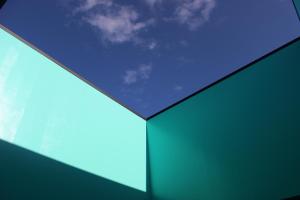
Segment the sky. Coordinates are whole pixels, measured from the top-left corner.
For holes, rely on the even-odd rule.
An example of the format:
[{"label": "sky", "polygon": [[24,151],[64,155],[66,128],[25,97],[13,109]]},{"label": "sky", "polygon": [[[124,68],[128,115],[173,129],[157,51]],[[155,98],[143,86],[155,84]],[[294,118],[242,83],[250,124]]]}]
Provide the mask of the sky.
[{"label": "sky", "polygon": [[291,0],[229,0],[225,1],[217,0],[53,0],[49,1],[31,0],[22,1],[16,0],[9,0],[5,6],[0,10],[0,23],[16,33],[66,66],[119,102],[146,118],[158,112],[174,103],[214,82],[269,52],[300,36],[300,24]]}]

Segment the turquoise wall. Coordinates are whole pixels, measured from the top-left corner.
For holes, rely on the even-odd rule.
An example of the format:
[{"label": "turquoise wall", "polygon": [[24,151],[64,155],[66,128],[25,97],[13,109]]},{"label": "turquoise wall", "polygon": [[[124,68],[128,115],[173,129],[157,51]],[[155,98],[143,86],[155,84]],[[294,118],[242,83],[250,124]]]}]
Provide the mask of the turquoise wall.
[{"label": "turquoise wall", "polygon": [[300,0],[293,0],[296,7],[296,10],[298,11],[298,15],[300,18]]},{"label": "turquoise wall", "polygon": [[1,200],[18,200],[22,199],[27,200],[123,200],[147,200],[147,193],[100,177],[78,169],[30,151],[15,145],[0,140],[0,188]]},{"label": "turquoise wall", "polygon": [[239,73],[202,92],[149,120],[147,124],[151,180],[154,199],[161,200],[254,200],[271,200],[298,195],[300,194],[300,125],[299,121],[300,109],[300,95],[299,91],[300,81],[300,41],[299,39],[291,45],[262,60]]},{"label": "turquoise wall", "polygon": [[4,31],[0,28],[0,139],[22,147],[105,178],[143,191],[146,191],[146,122],[120,105],[96,90],[42,55]]}]

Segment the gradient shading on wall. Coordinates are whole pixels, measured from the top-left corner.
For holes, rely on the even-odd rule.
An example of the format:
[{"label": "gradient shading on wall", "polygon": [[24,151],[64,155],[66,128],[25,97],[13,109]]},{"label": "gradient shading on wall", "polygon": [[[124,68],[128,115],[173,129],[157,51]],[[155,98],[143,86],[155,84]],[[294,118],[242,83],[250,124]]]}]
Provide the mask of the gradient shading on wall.
[{"label": "gradient shading on wall", "polygon": [[258,62],[241,72],[198,94],[170,109],[149,120],[147,124],[151,172],[152,192],[156,200],[196,200],[200,199],[245,200],[262,199],[266,200],[281,199],[300,194],[300,126],[299,121],[300,107],[299,80],[300,68],[300,43],[299,39],[289,46]]},{"label": "gradient shading on wall", "polygon": [[142,119],[91,87],[79,79],[12,36],[0,28],[0,139],[4,140],[70,165],[128,186],[144,191],[146,190],[146,135],[145,130],[146,122]]}]

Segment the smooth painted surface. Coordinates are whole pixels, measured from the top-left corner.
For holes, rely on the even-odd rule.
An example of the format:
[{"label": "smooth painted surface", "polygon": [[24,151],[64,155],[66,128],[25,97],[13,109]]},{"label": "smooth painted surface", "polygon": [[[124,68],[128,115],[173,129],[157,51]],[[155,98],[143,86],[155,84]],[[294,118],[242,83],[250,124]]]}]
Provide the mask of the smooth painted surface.
[{"label": "smooth painted surface", "polygon": [[146,177],[146,152],[145,121],[86,84],[82,81],[44,57],[40,54],[2,30],[0,30],[0,138],[33,151],[108,179],[145,191]]},{"label": "smooth painted surface", "polygon": [[293,0],[297,11],[298,17],[300,17],[300,0]]},{"label": "smooth painted surface", "polygon": [[120,200],[124,199],[133,200],[144,200],[148,199],[145,192],[135,189],[126,186],[100,177],[67,165],[41,155],[37,154],[1,140],[0,141],[0,161],[1,165],[0,176],[0,189],[1,199],[6,200],[18,200],[22,199],[35,200],[101,200]]},{"label": "smooth painted surface", "polygon": [[300,194],[300,125],[299,120],[300,108],[299,79],[300,69],[300,41],[297,42],[257,63],[245,70],[157,116],[149,121],[147,125],[149,143],[152,189],[155,199],[160,200],[254,200],[270,200],[286,198]]}]

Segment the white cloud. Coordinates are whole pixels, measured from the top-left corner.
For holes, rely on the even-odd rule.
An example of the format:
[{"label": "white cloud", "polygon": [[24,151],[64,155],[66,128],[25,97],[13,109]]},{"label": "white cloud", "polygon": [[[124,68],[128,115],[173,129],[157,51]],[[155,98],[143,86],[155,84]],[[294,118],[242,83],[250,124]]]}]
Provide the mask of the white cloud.
[{"label": "white cloud", "polygon": [[[145,44],[145,38],[141,38],[141,32],[146,31],[149,26],[154,24],[154,18],[144,19],[137,11],[134,6],[126,5],[117,3],[115,0],[76,0],[79,5],[75,10],[75,14],[79,15],[83,18],[85,22],[93,27],[101,33],[101,38],[105,41],[116,43],[135,42],[135,44]],[[209,20],[211,13],[216,5],[216,0],[174,0],[169,4],[174,11],[170,18],[170,16],[158,15],[167,21],[175,21],[186,26],[191,30],[195,30]],[[153,8],[156,5],[163,3],[163,0],[144,0],[145,3]],[[145,46],[150,50],[157,48],[157,42],[152,42]]]},{"label": "white cloud", "polygon": [[87,19],[87,22],[95,27],[101,31],[103,38],[111,42],[116,43],[121,43],[134,40],[137,36],[139,32],[145,28],[150,24],[151,24],[151,20],[143,22],[138,21],[139,17],[137,12],[130,7],[121,6],[115,10],[111,10],[106,13],[98,13],[91,16]]},{"label": "white cloud", "polygon": [[146,3],[152,8],[156,5],[161,3],[163,1],[161,0],[145,0]]},{"label": "white cloud", "polygon": [[140,32],[144,30],[153,23],[153,19],[142,21],[137,11],[131,6],[120,5],[116,3],[112,0],[81,0],[80,6],[75,10],[76,13],[81,15],[86,22],[97,29],[101,34],[102,39],[109,42],[114,43],[122,43],[132,41],[138,41],[139,37],[138,36]]},{"label": "white cloud", "polygon": [[175,91],[179,91],[178,92],[183,90],[183,86],[178,85],[177,84],[174,88]]},{"label": "white cloud", "polygon": [[156,41],[153,41],[148,44],[148,49],[152,50],[156,48],[158,45]]},{"label": "white cloud", "polygon": [[136,69],[132,70],[128,70],[126,71],[124,77],[123,75],[123,80],[124,84],[129,85],[131,85],[138,82],[139,81],[141,81],[149,79],[153,68],[151,64],[142,64]]},{"label": "white cloud", "polygon": [[123,78],[124,83],[128,85],[135,83],[137,81],[137,77],[138,75],[137,71],[133,70],[127,70],[125,76]]},{"label": "white cloud", "polygon": [[215,0],[181,0],[178,6],[175,11],[175,19],[181,24],[187,25],[188,26],[190,30],[195,30],[209,20],[211,13],[215,7],[217,5],[216,4]]},{"label": "white cloud", "polygon": [[150,77],[150,75],[152,71],[152,65],[148,64],[142,64],[144,65],[140,65],[138,70],[141,78],[145,80],[145,79],[149,79]]},{"label": "white cloud", "polygon": [[97,6],[101,5],[104,6],[112,6],[113,3],[112,0],[82,0],[80,6],[75,10],[78,11],[82,12],[90,10],[96,7]]}]

